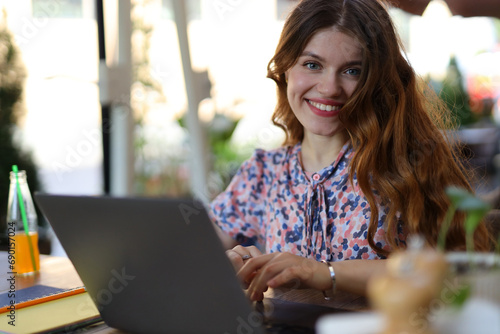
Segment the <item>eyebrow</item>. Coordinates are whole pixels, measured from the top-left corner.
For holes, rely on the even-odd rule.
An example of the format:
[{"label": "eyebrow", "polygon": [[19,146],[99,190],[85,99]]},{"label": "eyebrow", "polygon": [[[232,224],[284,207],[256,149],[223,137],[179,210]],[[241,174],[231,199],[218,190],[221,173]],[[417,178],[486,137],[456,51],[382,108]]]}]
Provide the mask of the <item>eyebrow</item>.
[{"label": "eyebrow", "polygon": [[[318,55],[313,52],[309,51],[305,51],[299,56],[301,57],[308,56],[316,59],[322,62],[326,61],[325,60],[324,58]],[[345,66],[362,65],[362,61],[358,60],[353,60],[355,61],[350,61],[345,63]]]}]

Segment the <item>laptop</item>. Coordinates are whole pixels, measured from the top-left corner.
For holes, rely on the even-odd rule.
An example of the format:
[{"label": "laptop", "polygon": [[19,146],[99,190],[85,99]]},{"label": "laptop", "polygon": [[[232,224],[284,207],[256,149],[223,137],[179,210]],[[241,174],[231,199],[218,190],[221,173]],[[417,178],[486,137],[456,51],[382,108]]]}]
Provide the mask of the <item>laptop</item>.
[{"label": "laptop", "polygon": [[[274,316],[267,313],[262,303],[255,308],[246,297],[203,205],[191,199],[128,198],[50,195],[37,193],[34,199],[49,222],[104,320],[108,326],[131,333],[264,333],[273,328],[266,322]],[[307,310],[301,310],[293,307],[293,303],[284,303],[282,307],[274,302],[272,312],[283,320],[296,313],[311,320],[308,326],[285,326],[278,324],[271,332],[314,332],[314,321],[321,315],[332,311],[328,308],[308,306]]]}]

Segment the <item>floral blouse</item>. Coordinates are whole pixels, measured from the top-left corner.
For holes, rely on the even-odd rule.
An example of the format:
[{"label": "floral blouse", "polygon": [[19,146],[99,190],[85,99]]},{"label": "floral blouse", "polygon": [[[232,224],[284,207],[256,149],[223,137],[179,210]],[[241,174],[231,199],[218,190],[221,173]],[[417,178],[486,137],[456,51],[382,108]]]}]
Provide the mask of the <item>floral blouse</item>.
[{"label": "floral blouse", "polygon": [[[370,259],[383,258],[368,245],[367,232],[371,211],[367,200],[358,185],[354,176],[354,187],[349,180],[349,163],[355,153],[349,142],[344,145],[335,161],[329,166],[316,173],[309,174],[304,171],[300,160],[301,144],[279,148],[272,151],[256,150],[251,158],[242,165],[226,190],[211,203],[210,215],[220,228],[244,246],[255,245],[265,252],[287,252],[320,260],[333,261],[349,259]],[[373,239],[378,246],[390,251],[390,247],[385,241],[384,221],[389,208],[380,205],[379,209],[378,230]],[[404,234],[400,233],[398,242],[405,242]]]}]

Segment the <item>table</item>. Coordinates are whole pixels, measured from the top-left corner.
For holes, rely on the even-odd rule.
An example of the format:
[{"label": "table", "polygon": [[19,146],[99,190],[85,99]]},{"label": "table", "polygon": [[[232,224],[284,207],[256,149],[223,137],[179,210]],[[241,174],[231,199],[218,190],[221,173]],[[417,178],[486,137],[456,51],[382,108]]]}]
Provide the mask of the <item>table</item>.
[{"label": "table", "polygon": [[[338,291],[334,299],[330,301],[325,300],[321,292],[315,290],[303,289],[271,289],[265,293],[265,301],[269,302],[294,304],[298,303],[311,305],[311,309],[320,306],[331,308],[331,313],[361,311],[369,309],[366,298],[356,295],[341,291]],[[83,285],[81,280],[69,259],[65,257],[57,257],[45,255],[41,255],[40,260],[40,266],[41,270],[35,274],[30,276],[20,276],[16,277],[16,289],[18,290],[36,285],[45,285],[60,288],[75,288]],[[0,252],[0,294],[9,291],[7,260],[7,252]],[[101,324],[85,332],[88,333],[97,333],[104,334],[109,333],[118,334],[124,332],[107,327],[105,324]]]}]

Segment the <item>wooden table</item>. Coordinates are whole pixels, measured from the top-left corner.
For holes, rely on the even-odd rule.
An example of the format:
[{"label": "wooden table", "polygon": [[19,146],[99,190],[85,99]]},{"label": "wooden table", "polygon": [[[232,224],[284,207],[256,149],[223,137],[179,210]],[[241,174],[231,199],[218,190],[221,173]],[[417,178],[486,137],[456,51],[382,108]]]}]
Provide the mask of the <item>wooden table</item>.
[{"label": "wooden table", "polygon": [[[296,304],[294,303],[309,304],[313,307],[321,306],[331,308],[331,313],[340,312],[360,311],[368,309],[368,305],[367,300],[363,297],[340,291],[338,291],[334,299],[330,301],[326,301],[323,297],[322,293],[318,291],[305,289],[271,289],[265,293],[265,302],[285,303]],[[43,285],[69,289],[84,286],[81,280],[69,259],[65,257],[57,257],[41,255],[40,262],[40,266],[41,270],[35,274],[30,276],[16,276],[16,290],[18,290],[36,285]],[[9,291],[8,273],[7,252],[0,252],[0,294]],[[85,332],[88,333],[113,333],[117,334],[123,332],[108,327],[104,324],[100,324],[92,329]]]}]

